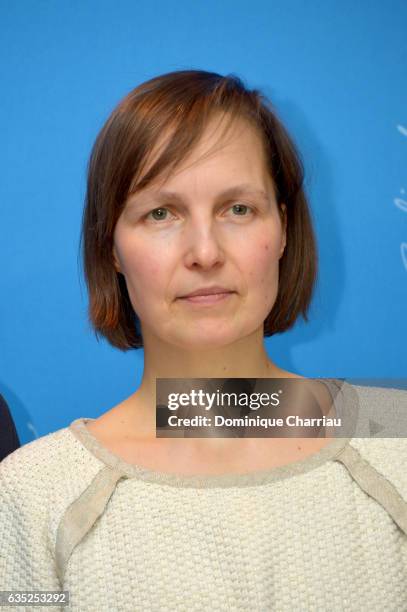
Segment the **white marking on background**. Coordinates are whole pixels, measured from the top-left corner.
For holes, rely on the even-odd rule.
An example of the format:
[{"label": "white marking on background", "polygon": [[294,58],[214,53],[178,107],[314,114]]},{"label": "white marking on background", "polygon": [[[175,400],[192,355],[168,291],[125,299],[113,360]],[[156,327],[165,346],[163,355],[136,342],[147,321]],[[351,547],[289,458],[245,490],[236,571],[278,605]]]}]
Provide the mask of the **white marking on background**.
[{"label": "white marking on background", "polygon": [[406,200],[399,198],[395,198],[394,200],[394,204],[403,211],[406,212],[407,212],[407,200]]},{"label": "white marking on background", "polygon": [[403,242],[400,247],[402,260],[406,270],[407,270],[407,243]]},{"label": "white marking on background", "polygon": [[32,431],[36,439],[37,438],[39,437],[37,432],[33,424],[29,421],[27,421],[27,425],[28,429]]}]

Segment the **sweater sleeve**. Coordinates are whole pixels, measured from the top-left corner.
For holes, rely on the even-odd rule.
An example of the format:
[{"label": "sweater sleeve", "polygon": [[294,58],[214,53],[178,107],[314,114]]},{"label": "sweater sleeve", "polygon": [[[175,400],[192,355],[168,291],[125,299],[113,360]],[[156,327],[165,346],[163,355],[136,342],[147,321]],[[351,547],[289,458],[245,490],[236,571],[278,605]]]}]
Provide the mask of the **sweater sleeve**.
[{"label": "sweater sleeve", "polygon": [[58,591],[62,590],[57,576],[55,562],[49,535],[48,523],[49,507],[47,497],[41,489],[40,484],[30,473],[30,466],[19,458],[23,458],[24,446],[6,457],[0,464],[0,590],[11,590]]}]

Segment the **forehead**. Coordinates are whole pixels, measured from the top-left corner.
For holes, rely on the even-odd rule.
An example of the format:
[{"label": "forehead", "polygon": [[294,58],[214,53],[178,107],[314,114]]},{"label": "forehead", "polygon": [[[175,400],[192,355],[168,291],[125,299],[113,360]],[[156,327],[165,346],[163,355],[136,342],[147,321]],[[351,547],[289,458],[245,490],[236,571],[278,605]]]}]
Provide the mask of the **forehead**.
[{"label": "forehead", "polygon": [[[223,185],[229,181],[243,183],[252,182],[257,183],[258,187],[270,186],[272,182],[267,165],[264,145],[260,133],[249,121],[242,118],[237,118],[232,121],[226,116],[215,115],[208,122],[199,140],[187,155],[174,167],[165,169],[160,176],[147,186],[146,190],[176,186],[201,185],[218,183]],[[153,150],[146,163],[146,173],[153,165],[167,145],[171,134],[167,133]]]},{"label": "forehead", "polygon": [[251,158],[254,153],[257,161],[264,161],[264,147],[260,135],[254,126],[246,120],[242,118],[237,118],[232,121],[226,116],[220,117],[215,115],[206,125],[202,135],[198,142],[183,161],[181,165],[184,165],[206,160],[216,155],[226,157],[233,155],[242,159]]},{"label": "forehead", "polygon": [[213,169],[218,172],[227,171],[254,174],[262,173],[266,168],[264,147],[258,132],[246,121],[238,120],[227,127],[226,133],[214,120],[207,125],[202,137],[196,146],[179,167],[180,172],[189,168]]}]

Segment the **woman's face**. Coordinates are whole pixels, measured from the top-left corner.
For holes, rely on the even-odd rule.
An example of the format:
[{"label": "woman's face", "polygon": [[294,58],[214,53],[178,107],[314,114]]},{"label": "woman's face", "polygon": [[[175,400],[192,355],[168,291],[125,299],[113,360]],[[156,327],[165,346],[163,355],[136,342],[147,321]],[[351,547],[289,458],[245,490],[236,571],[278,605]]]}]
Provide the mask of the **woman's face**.
[{"label": "woman's face", "polygon": [[[220,143],[218,125],[214,119],[207,127],[201,141],[175,172],[164,182],[152,184],[129,198],[115,228],[113,253],[116,267],[125,277],[132,305],[140,320],[144,344],[147,349],[157,340],[186,349],[224,347],[258,331],[263,335],[263,323],[275,301],[278,289],[279,260],[286,244],[285,228],[280,217],[271,179],[267,171],[262,143],[254,128],[240,119]],[[192,303],[181,297],[203,287],[218,285],[232,291],[225,299],[210,304]]]}]

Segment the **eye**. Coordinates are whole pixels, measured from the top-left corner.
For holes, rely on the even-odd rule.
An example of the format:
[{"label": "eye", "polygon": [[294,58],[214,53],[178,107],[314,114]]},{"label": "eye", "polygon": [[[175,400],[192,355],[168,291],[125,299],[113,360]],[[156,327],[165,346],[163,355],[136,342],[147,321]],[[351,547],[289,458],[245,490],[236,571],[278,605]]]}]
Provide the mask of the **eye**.
[{"label": "eye", "polygon": [[238,211],[238,215],[236,216],[248,216],[244,214],[244,212],[249,210],[252,214],[253,213],[253,209],[250,207],[246,205],[241,203],[237,203],[230,207],[231,209],[235,209],[235,211]]},{"label": "eye", "polygon": [[166,213],[168,212],[168,208],[162,207],[151,210],[145,217],[146,219],[151,215],[156,215],[158,216],[153,216],[154,221],[165,220],[167,216],[166,214],[162,214],[163,212]]}]

